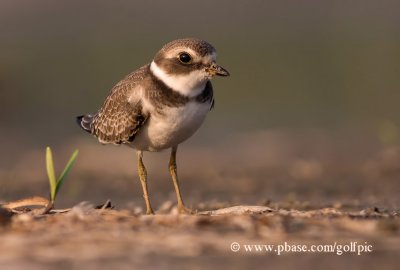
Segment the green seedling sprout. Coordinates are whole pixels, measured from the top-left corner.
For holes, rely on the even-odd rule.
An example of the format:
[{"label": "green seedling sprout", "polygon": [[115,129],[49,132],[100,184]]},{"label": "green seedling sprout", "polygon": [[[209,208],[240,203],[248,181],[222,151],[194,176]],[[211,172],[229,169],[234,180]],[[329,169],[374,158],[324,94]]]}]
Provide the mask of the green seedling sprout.
[{"label": "green seedling sprout", "polygon": [[79,151],[75,150],[72,155],[58,179],[56,177],[54,167],[52,152],[50,147],[46,147],[46,164],[47,174],[49,179],[50,189],[50,199],[49,203],[45,209],[44,214],[48,213],[51,209],[53,209],[56,197],[65,179],[72,167],[78,155]]}]

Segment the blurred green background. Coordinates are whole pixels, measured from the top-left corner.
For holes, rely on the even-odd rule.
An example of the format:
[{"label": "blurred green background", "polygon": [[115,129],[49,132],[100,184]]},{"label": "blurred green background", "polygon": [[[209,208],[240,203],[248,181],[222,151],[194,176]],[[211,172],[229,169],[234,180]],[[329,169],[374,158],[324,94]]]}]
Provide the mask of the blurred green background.
[{"label": "blurred green background", "polygon": [[72,117],[78,114],[97,110],[113,85],[131,71],[150,61],[159,48],[168,41],[184,37],[199,37],[213,43],[219,52],[219,63],[231,71],[232,78],[214,80],[217,102],[216,109],[208,120],[209,124],[233,131],[251,128],[257,129],[275,126],[302,126],[323,127],[335,125],[374,125],[384,120],[400,122],[400,108],[398,102],[400,95],[400,3],[396,1],[178,1],[2,1],[0,3],[0,118],[1,128],[11,129],[33,142],[61,139],[79,134]]},{"label": "blurred green background", "polygon": [[[114,84],[133,70],[149,62],[162,45],[174,39],[186,37],[197,37],[207,40],[215,46],[218,52],[218,63],[230,71],[231,77],[214,79],[216,106],[192,143],[205,145],[211,141],[250,131],[316,129],[329,133],[333,130],[351,129],[355,137],[347,145],[369,136],[383,143],[397,143],[400,118],[400,1],[274,1],[257,0],[247,1],[232,0],[174,1],[42,1],[0,0],[0,127],[1,167],[5,168],[20,158],[24,149],[44,149],[45,145],[61,146],[76,138],[89,138],[76,125],[74,116],[96,111]],[[73,150],[72,146],[64,153],[64,158]],[[87,139],[87,143],[95,146],[96,141]],[[260,140],[260,151],[267,151],[262,146],[264,141]],[[16,179],[9,175],[3,179]]]}]

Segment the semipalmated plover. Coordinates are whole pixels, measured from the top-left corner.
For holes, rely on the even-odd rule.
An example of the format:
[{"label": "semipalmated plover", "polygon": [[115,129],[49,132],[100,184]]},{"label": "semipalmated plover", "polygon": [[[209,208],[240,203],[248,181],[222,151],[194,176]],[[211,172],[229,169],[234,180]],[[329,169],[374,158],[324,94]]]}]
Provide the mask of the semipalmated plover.
[{"label": "semipalmated plover", "polygon": [[181,196],[177,174],[176,157],[178,145],[193,135],[203,122],[208,112],[213,108],[214,102],[212,85],[210,79],[214,76],[229,76],[228,71],[216,64],[216,51],[212,45],[205,41],[191,38],[175,40],[165,45],[155,56],[152,62],[131,73],[114,86],[103,105],[97,113],[85,115],[77,117],[79,125],[86,131],[94,135],[103,144],[125,144],[136,149],[138,160],[138,171],[143,190],[148,215],[153,213],[148,194],[147,183],[147,173],[142,160],[143,151],[159,151],[171,148],[169,167],[178,201],[178,209],[181,214],[191,212],[184,205]]}]

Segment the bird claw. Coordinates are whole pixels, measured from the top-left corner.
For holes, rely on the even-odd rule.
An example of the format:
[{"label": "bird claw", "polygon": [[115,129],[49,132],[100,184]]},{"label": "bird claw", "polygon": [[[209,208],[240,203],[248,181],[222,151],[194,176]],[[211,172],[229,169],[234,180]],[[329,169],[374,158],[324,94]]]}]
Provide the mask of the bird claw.
[{"label": "bird claw", "polygon": [[193,210],[188,208],[183,205],[178,205],[178,210],[179,214],[182,214],[191,215],[195,214],[195,210],[194,212]]}]

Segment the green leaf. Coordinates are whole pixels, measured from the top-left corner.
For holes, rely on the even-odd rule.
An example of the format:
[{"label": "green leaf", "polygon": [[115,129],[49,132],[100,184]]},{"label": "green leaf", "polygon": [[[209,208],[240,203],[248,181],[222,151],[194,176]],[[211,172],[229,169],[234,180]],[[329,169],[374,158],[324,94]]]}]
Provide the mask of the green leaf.
[{"label": "green leaf", "polygon": [[54,168],[52,153],[50,147],[47,147],[46,150],[46,167],[49,180],[50,188],[50,198],[52,202],[54,202],[56,193],[56,189],[57,183]]},{"label": "green leaf", "polygon": [[72,167],[78,155],[79,151],[77,150],[75,150],[60,176],[57,181],[55,193],[55,195],[57,194],[62,185],[64,180],[68,174]]}]

